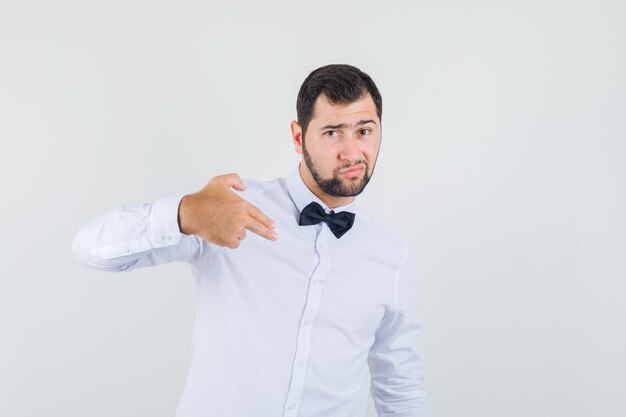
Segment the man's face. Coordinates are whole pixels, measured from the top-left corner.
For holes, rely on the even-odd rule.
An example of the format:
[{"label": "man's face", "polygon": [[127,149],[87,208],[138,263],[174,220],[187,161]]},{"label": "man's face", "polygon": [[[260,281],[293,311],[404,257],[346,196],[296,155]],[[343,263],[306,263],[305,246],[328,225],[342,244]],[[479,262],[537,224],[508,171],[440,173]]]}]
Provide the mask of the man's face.
[{"label": "man's face", "polygon": [[315,102],[313,115],[303,139],[299,141],[294,137],[297,152],[303,154],[305,164],[303,176],[310,176],[325,195],[336,197],[347,197],[359,195],[368,183],[373,173],[381,141],[381,127],[374,101],[367,93],[364,97],[350,104],[332,104],[324,95],[320,95]]}]

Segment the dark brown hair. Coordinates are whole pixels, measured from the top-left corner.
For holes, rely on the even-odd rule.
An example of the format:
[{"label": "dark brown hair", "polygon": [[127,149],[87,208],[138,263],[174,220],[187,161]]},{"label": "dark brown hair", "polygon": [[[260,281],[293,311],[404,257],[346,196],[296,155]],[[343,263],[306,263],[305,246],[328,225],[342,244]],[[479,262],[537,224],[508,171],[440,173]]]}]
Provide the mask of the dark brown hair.
[{"label": "dark brown hair", "polygon": [[369,92],[376,106],[378,118],[382,121],[382,98],[374,82],[370,76],[353,66],[345,64],[331,64],[313,70],[304,81],[299,91],[296,106],[298,122],[301,126],[304,137],[309,123],[313,116],[313,110],[315,102],[322,93],[334,104],[350,104],[360,99]]}]

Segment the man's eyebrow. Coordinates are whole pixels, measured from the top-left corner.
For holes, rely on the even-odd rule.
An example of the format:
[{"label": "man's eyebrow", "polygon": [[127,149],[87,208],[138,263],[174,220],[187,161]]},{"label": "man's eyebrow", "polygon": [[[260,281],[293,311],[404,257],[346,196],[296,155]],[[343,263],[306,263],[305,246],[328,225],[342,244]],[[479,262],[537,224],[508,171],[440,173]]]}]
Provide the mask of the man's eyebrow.
[{"label": "man's eyebrow", "polygon": [[[348,127],[348,125],[344,123],[340,124],[334,125],[326,125],[320,128],[320,130],[331,129],[337,129],[344,128]],[[366,119],[368,120],[361,120],[353,125],[356,126],[361,126],[370,123],[374,123],[372,124],[377,125],[375,121],[371,119]]]}]

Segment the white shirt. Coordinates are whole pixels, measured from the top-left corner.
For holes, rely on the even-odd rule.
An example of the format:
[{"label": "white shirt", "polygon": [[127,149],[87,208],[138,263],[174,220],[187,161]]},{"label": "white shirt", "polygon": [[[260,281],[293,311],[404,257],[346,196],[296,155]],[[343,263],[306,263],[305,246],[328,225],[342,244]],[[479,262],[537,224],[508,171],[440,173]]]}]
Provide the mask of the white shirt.
[{"label": "white shirt", "polygon": [[183,195],[160,199],[151,204],[128,205],[101,216],[81,227],[72,243],[77,260],[90,267],[110,271],[125,271],[175,261],[187,262],[192,266],[197,292],[197,312],[192,344],[193,353],[186,386],[177,410],[176,417],[365,417],[367,413],[367,395],[371,392],[379,417],[426,417],[430,415],[423,386],[422,365],[416,346],[421,327],[418,309],[418,281],[414,257],[407,241],[387,229],[364,212],[353,202],[334,211],[350,211],[356,214],[354,226],[338,240],[324,222],[309,226],[298,226],[300,210],[315,200],[329,213],[328,207],[307,188],[297,168],[287,177],[267,181],[243,180],[248,190],[237,193],[262,210],[275,221],[279,240],[271,241],[249,232],[238,249],[229,249],[209,243],[194,235],[181,235],[177,221],[178,205]]}]

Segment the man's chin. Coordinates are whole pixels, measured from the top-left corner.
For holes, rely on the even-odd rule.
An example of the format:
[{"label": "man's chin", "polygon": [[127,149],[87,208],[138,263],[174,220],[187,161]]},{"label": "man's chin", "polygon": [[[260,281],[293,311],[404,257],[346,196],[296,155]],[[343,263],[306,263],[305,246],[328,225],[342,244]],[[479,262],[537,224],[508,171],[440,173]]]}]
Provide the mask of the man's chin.
[{"label": "man's chin", "polygon": [[355,196],[359,195],[364,189],[366,185],[364,182],[364,178],[362,177],[358,177],[342,180],[341,183],[342,185],[340,193],[342,197]]}]

